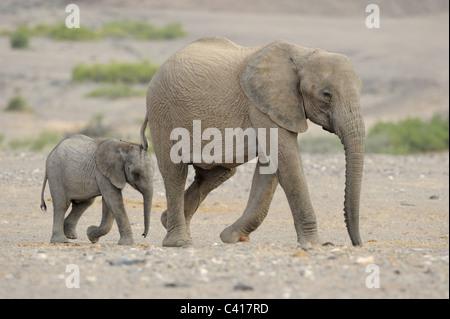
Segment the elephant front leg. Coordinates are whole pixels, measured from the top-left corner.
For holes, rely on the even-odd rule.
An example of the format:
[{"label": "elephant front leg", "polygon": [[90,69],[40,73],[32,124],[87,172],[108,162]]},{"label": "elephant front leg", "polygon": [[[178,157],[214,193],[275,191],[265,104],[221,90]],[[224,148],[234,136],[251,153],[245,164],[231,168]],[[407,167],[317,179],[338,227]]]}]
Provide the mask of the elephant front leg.
[{"label": "elephant front leg", "polygon": [[89,226],[87,230],[87,235],[89,239],[92,243],[96,243],[99,239],[102,236],[106,235],[111,230],[114,220],[114,216],[113,214],[104,200],[102,202],[102,219],[100,225],[101,226]]},{"label": "elephant front leg", "polygon": [[246,209],[241,217],[234,223],[230,226],[224,229],[220,235],[221,240],[226,243],[234,243],[240,241],[248,241],[250,233],[257,229],[266,217],[274,194],[278,183],[276,176],[273,174],[260,174],[260,164],[258,161],[253,177],[252,184]]},{"label": "elephant front leg", "polygon": [[116,221],[119,230],[120,236],[118,243],[120,245],[130,245],[134,244],[132,229],[130,225],[123,201],[121,190],[114,186],[105,176],[99,175],[97,178],[98,183],[102,196],[102,200],[106,202],[106,204],[112,212]]},{"label": "elephant front leg", "polygon": [[279,159],[279,168],[276,174],[279,182],[283,189],[287,197],[294,221],[294,225],[297,233],[297,241],[303,246],[310,244],[315,244],[319,243],[319,238],[317,230],[317,224],[315,215],[310,198],[302,165],[300,154],[298,150],[298,146],[295,142],[297,149],[295,147],[289,152],[284,153]]}]

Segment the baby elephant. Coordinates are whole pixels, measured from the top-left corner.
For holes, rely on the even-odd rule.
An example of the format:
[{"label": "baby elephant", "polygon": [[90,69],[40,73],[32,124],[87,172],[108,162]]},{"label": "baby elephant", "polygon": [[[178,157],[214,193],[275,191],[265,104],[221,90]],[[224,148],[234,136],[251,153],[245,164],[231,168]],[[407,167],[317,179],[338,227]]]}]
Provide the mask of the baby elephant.
[{"label": "baby elephant", "polygon": [[[121,191],[127,183],[137,190],[143,195],[144,209],[144,232],[142,236],[146,237],[149,229],[150,215],[153,193],[153,175],[154,169],[152,159],[145,146],[111,139],[107,140],[97,141],[83,135],[77,134],[60,142],[49,155],[46,162],[46,170],[41,195],[41,209],[45,211],[44,190],[48,179],[54,210],[51,243],[61,243],[77,238],[76,229],[77,222],[86,209],[94,202],[95,197],[102,195],[102,218],[100,226],[90,226],[87,230],[88,237],[92,243],[97,242],[99,238],[109,232],[115,219],[119,228],[120,236],[119,245],[129,245],[134,244],[132,230],[125,209]],[[71,203],[72,208],[68,216],[64,219],[65,214]]]}]

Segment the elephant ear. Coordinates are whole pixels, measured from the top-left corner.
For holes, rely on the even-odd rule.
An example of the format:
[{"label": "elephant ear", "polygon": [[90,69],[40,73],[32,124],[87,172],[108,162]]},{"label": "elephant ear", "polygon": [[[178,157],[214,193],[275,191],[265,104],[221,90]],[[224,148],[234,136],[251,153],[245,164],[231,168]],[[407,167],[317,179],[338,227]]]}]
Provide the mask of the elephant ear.
[{"label": "elephant ear", "polygon": [[258,109],[267,114],[278,125],[292,132],[300,133],[307,130],[307,125],[305,112],[302,97],[299,90],[299,78],[296,66],[292,58],[293,45],[285,41],[277,41],[265,47],[249,60],[239,75],[241,87],[246,95]]},{"label": "elephant ear", "polygon": [[120,150],[124,147],[122,142],[112,139],[103,142],[99,145],[95,153],[95,160],[97,167],[101,174],[108,178],[114,186],[120,189],[124,188],[126,184],[126,180],[124,168],[124,160]]}]

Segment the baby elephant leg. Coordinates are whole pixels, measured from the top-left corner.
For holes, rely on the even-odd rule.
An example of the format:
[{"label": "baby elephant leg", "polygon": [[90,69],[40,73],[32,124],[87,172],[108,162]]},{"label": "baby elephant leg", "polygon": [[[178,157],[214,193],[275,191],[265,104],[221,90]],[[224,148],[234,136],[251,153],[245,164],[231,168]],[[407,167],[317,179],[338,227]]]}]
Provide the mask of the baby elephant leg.
[{"label": "baby elephant leg", "polygon": [[114,216],[105,201],[103,199],[102,204],[102,219],[100,225],[101,226],[89,226],[87,230],[87,235],[89,239],[92,243],[96,243],[99,239],[100,237],[105,235],[111,230],[114,220]]},{"label": "baby elephant leg", "polygon": [[67,238],[72,239],[77,239],[76,226],[79,220],[82,215],[86,210],[86,209],[92,205],[95,199],[93,198],[91,199],[86,201],[76,202],[72,202],[72,208],[68,216],[65,218],[64,223],[64,232]]},{"label": "baby elephant leg", "polygon": [[64,233],[64,217],[66,212],[70,205],[70,201],[69,201],[64,198],[60,198],[52,195],[53,201],[54,210],[53,219],[53,223],[52,236],[50,242],[53,243],[68,243],[69,240]]}]

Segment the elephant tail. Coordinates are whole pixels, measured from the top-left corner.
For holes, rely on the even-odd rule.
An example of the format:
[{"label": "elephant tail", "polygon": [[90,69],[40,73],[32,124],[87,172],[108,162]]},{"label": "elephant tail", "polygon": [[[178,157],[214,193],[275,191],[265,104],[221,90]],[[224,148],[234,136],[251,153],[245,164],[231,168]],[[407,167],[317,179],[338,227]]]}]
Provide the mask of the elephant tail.
[{"label": "elephant tail", "polygon": [[148,143],[147,139],[145,135],[146,129],[148,122],[148,115],[147,112],[143,123],[141,129],[140,133],[141,141],[141,145],[144,150],[147,150],[148,148]]},{"label": "elephant tail", "polygon": [[41,196],[41,203],[40,207],[42,211],[46,211],[47,209],[47,207],[45,203],[44,194],[45,189],[47,180],[47,176],[45,173],[45,175],[42,187]]}]

